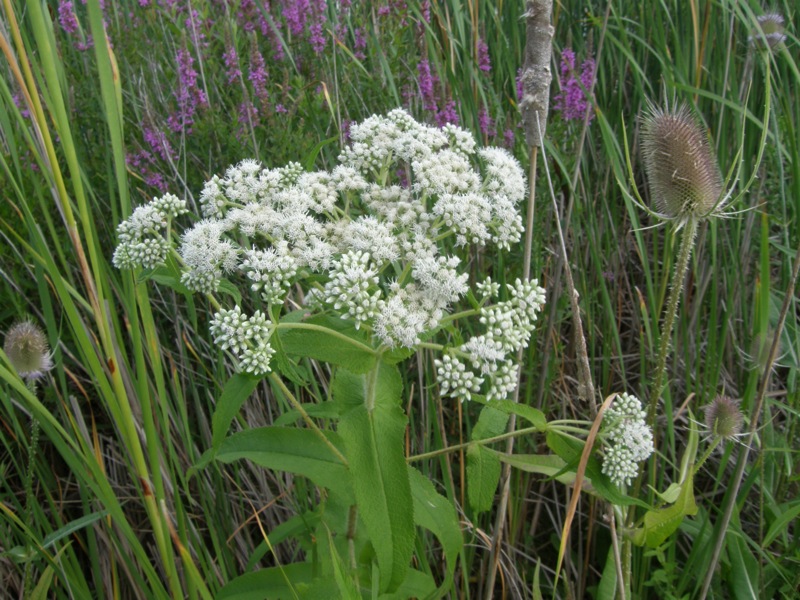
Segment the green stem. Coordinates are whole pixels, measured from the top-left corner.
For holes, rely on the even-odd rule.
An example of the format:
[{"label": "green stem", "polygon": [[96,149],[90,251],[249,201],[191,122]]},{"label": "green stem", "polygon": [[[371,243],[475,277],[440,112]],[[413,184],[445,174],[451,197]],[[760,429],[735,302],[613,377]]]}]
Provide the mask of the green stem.
[{"label": "green stem", "polygon": [[492,443],[525,435],[539,432],[540,430],[535,427],[530,427],[509,432],[492,437],[449,446],[441,449],[409,457],[406,459],[408,463],[417,462],[467,448],[472,445],[484,446]]},{"label": "green stem", "polygon": [[304,421],[309,427],[343,464],[347,467],[348,461],[342,454],[324,434],[311,418],[300,402],[295,397],[281,379],[275,372],[270,372],[269,377],[272,382],[277,385],[292,405],[294,409],[298,411]]},{"label": "green stem", "polygon": [[691,217],[686,222],[675,269],[672,280],[670,293],[667,304],[659,344],[659,349],[656,366],[656,370],[653,380],[653,386],[651,390],[647,422],[652,426],[654,422],[659,399],[660,399],[665,377],[667,356],[674,323],[686,273],[699,222],[697,218]]},{"label": "green stem", "polygon": [[[31,435],[28,450],[28,465],[25,482],[25,509],[23,515],[23,522],[32,524],[34,520],[32,512],[34,503],[33,484],[33,479],[40,429],[39,421],[36,416],[31,415]],[[23,597],[26,597],[26,593],[32,583],[32,576],[33,574],[30,561],[25,565],[23,584]]]}]

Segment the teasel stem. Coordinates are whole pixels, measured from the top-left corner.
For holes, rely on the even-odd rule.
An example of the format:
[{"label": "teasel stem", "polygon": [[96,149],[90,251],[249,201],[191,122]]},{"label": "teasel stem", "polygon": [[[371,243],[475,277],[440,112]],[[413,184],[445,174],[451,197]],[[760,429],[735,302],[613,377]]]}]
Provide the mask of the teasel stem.
[{"label": "teasel stem", "polygon": [[[530,190],[527,210],[523,273],[523,280],[530,281],[532,242],[538,149],[543,144],[549,108],[550,85],[553,77],[550,68],[554,28],[551,23],[552,0],[526,0],[526,38],[524,71],[522,75],[523,95],[520,104],[527,143],[530,148]],[[492,600],[502,543],[510,492],[511,464],[505,463],[501,477],[501,492],[494,525],[484,584],[483,600]],[[513,432],[516,426],[516,417],[511,414],[506,431]],[[509,437],[505,450],[508,455],[513,453],[514,437]],[[514,396],[514,402],[519,402],[521,367]],[[516,363],[522,367],[523,349],[519,350]]]},{"label": "teasel stem", "polygon": [[677,261],[673,275],[661,333],[655,373],[651,389],[647,419],[647,423],[652,427],[655,435],[656,431],[654,424],[656,411],[664,385],[667,357],[674,323],[687,270],[699,223],[699,218],[690,215],[686,220],[683,230]]},{"label": "teasel stem", "polygon": [[[23,514],[23,523],[33,523],[33,507],[35,500],[33,490],[33,481],[37,451],[39,442],[40,426],[38,418],[31,412],[31,431],[28,449],[28,462],[24,486],[25,492],[25,506]],[[26,593],[32,584],[33,571],[32,568],[32,561],[27,561],[24,569],[22,595],[26,598]],[[35,394],[36,381],[33,379],[28,379],[26,385],[31,392]]]}]

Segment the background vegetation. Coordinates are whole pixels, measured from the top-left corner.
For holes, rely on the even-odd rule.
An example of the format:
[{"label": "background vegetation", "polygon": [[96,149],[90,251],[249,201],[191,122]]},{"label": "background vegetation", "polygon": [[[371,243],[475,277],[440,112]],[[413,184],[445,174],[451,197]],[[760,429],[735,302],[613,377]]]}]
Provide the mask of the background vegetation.
[{"label": "background vegetation", "polygon": [[[0,359],[0,587],[9,596],[78,598],[200,597],[255,567],[291,563],[302,550],[281,526],[314,496],[304,481],[240,462],[187,473],[211,444],[210,415],[231,369],[208,336],[209,305],[136,279],[111,265],[116,225],[137,206],[167,190],[194,202],[205,179],[248,156],[275,167],[293,161],[318,169],[332,166],[352,122],[401,105],[427,123],[459,122],[486,144],[507,146],[525,164],[528,154],[519,124],[517,79],[524,42],[523,2],[502,0],[353,2],[341,0],[73,2],[4,0],[0,12],[0,104],[0,274],[3,279],[0,328],[29,317],[46,329],[56,366],[33,393]],[[665,489],[682,454],[690,412],[697,416],[718,393],[733,396],[758,427],[741,488],[729,484],[743,446],[731,442],[712,456],[694,482],[699,511],[656,551],[635,554],[633,593],[638,597],[698,597],[716,547],[722,549],[709,592],[714,597],[793,597],[799,585],[798,498],[800,303],[790,296],[785,324],[779,321],[800,242],[800,112],[795,3],[785,0],[770,7],[785,16],[787,39],[773,52],[759,52],[748,41],[764,8],[743,0],[595,0],[554,5],[553,95],[563,94],[570,75],[559,68],[566,48],[573,49],[579,68],[590,58],[597,64],[590,119],[573,118],[554,103],[544,149],[557,211],[544,176],[538,178],[531,268],[548,291],[549,304],[524,360],[521,401],[543,410],[550,419],[590,417],[576,393],[576,357],[554,226],[558,219],[565,231],[598,399],[622,390],[647,398],[677,236],[628,202],[623,140],[629,144],[636,185],[648,199],[638,148],[638,117],[648,99],[686,101],[705,122],[725,174],[733,167],[739,184],[758,176],[732,218],[713,220],[701,228],[675,330],[659,433],[657,489]],[[496,589],[498,597],[532,597],[537,564],[540,589],[565,597],[603,596],[599,584],[611,541],[604,503],[584,495],[571,532],[562,581],[556,588],[553,576],[570,490],[540,475],[514,471]],[[468,441],[480,407],[439,398],[429,357],[421,353],[404,374],[409,416],[408,455]],[[495,514],[474,512],[465,498],[463,452],[417,464],[459,509],[465,541],[452,598],[481,598]],[[265,381],[247,402],[234,427],[272,424],[287,410],[285,398]],[[472,270],[502,281],[522,269],[522,247],[508,253],[475,255]],[[716,529],[723,506],[735,499],[734,514],[719,546]],[[318,369],[319,388],[293,390],[307,401],[324,398],[327,375]],[[517,452],[538,453],[544,441],[533,436],[517,440]],[[423,538],[418,552],[437,571],[436,545]],[[34,418],[42,427],[38,443],[31,434]],[[763,381],[768,383],[764,404],[756,402]]]}]

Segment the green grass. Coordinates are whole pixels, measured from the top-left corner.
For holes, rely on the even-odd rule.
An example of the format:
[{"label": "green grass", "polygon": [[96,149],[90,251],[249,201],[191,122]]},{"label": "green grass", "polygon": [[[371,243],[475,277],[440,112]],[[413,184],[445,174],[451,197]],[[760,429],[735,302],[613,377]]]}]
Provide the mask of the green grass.
[{"label": "green grass", "polygon": [[[516,81],[526,35],[521,2],[478,0],[432,2],[430,23],[420,23],[422,2],[409,0],[406,12],[392,4],[354,3],[348,12],[328,6],[327,49],[317,56],[304,36],[290,34],[279,6],[237,21],[236,4],[198,3],[199,44],[186,24],[187,12],[125,2],[75,4],[83,34],[67,34],[58,23],[58,2],[5,0],[0,87],[0,275],[3,279],[0,330],[29,315],[47,331],[57,366],[32,394],[0,357],[0,574],[11,596],[19,596],[27,574],[45,597],[210,598],[229,580],[251,569],[295,562],[304,550],[281,526],[315,500],[312,484],[245,463],[213,464],[189,477],[187,472],[211,445],[211,414],[230,372],[207,332],[212,306],[112,267],[116,224],[160,190],[145,179],[159,175],[164,189],[195,203],[207,178],[248,156],[275,167],[295,160],[310,169],[333,166],[347,123],[403,105],[421,120],[436,121],[419,94],[419,61],[426,58],[437,80],[437,102],[456,101],[460,121],[484,144],[503,145],[506,129],[516,134],[512,149],[524,165],[529,156],[519,125]],[[699,598],[716,547],[721,551],[707,597],[792,597],[798,586],[798,441],[800,417],[800,312],[792,278],[800,236],[800,73],[796,59],[798,9],[787,0],[775,4],[786,20],[786,46],[773,53],[750,53],[747,39],[761,10],[755,1],[598,1],[556,5],[553,74],[564,47],[596,60],[595,117],[586,130],[552,110],[545,148],[559,214],[553,208],[540,157],[531,269],[548,291],[548,302],[523,364],[522,401],[542,409],[549,419],[592,418],[578,397],[572,313],[561,275],[555,220],[560,218],[580,304],[597,405],[610,393],[627,391],[649,399],[664,307],[679,237],[632,205],[624,153],[626,135],[637,187],[649,202],[638,146],[640,114],[646,100],[680,99],[690,104],[706,124],[724,174],[732,168],[738,189],[755,177],[735,209],[748,211],[701,225],[671,341],[664,403],[658,414],[659,447],[645,478],[662,491],[676,478],[690,423],[718,393],[738,398],[756,434],[713,454],[694,481],[698,510],[656,551],[634,548],[631,586],[634,598]],[[582,494],[559,583],[553,579],[570,492],[564,485],[534,474],[513,470],[497,597],[530,597],[536,565],[544,595],[596,598],[610,543],[607,502]],[[468,441],[481,407],[438,397],[431,353],[423,350],[402,369],[409,416],[408,454],[420,454]],[[416,464],[459,509],[465,539],[451,598],[481,598],[495,514],[471,509],[463,485],[465,453],[455,452]],[[191,133],[169,132],[166,119],[176,108],[176,50],[186,47],[192,55],[208,105],[197,109]],[[270,424],[290,408],[283,394],[265,380],[234,422],[234,430]],[[512,279],[521,273],[523,248],[501,255],[491,251],[473,257],[472,278]],[[238,121],[242,102],[258,102],[246,69],[256,48],[267,58],[269,99],[253,122]],[[286,383],[303,403],[326,400],[330,375],[324,366],[309,365],[315,375],[308,386]],[[24,489],[32,418],[42,425],[34,466],[34,503],[29,506]],[[442,568],[435,542],[421,537],[416,553],[440,581]],[[165,161],[147,144],[145,129],[165,132],[173,153]],[[222,53],[233,44],[243,75],[229,84]],[[530,436],[516,441],[515,453],[547,453],[542,437]],[[488,45],[493,69],[479,70],[478,38]],[[733,476],[744,444],[751,446],[740,487]],[[246,30],[259,16],[272,19],[273,34]],[[125,160],[145,148],[153,158],[143,168]],[[479,130],[482,109],[495,121],[494,135]],[[727,503],[735,507],[724,535],[718,532]],[[81,52],[74,43],[91,35],[95,45]],[[770,62],[771,88],[765,89],[766,62]],[[776,339],[778,354],[769,361],[770,346]],[[102,44],[104,19],[111,46]],[[768,91],[772,109],[764,122]],[[788,294],[785,323],[779,317]],[[286,58],[273,58],[279,44]]]}]

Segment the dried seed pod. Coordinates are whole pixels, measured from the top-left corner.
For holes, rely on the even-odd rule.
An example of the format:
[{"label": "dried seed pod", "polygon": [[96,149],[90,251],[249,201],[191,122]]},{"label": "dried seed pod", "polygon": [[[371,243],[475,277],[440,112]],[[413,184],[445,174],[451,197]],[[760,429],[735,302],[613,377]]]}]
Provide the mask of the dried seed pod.
[{"label": "dried seed pod", "polygon": [[723,182],[719,166],[703,129],[685,104],[663,109],[650,104],[642,121],[642,148],[645,166],[652,196],[658,209],[665,217],[683,222],[691,218],[699,219],[709,216],[720,202],[723,190]]}]

